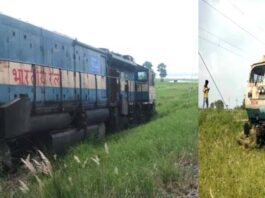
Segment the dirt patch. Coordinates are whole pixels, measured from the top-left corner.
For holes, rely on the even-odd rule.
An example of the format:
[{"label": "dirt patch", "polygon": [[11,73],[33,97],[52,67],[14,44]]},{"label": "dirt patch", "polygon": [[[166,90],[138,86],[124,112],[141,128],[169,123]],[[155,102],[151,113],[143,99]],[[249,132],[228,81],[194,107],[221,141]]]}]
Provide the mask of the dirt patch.
[{"label": "dirt patch", "polygon": [[[166,197],[170,198],[174,197],[187,198],[198,198],[198,165],[197,163],[195,164],[186,161],[184,164],[180,164],[183,166],[184,171],[189,172],[188,176],[189,175],[192,175],[184,179],[184,181],[178,181],[170,182],[166,184],[163,184],[163,186],[160,190],[162,197]],[[190,173],[190,172],[192,168],[192,173]]]}]

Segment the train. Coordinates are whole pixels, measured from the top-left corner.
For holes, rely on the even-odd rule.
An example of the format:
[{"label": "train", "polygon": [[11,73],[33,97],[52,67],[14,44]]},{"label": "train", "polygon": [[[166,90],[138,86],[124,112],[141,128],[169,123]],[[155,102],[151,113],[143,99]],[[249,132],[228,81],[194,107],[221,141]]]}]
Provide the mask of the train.
[{"label": "train", "polygon": [[265,77],[265,56],[263,56],[260,61],[257,62],[251,65],[250,73],[245,96],[244,101],[246,111],[248,116],[248,120],[245,122],[243,127],[244,131],[244,135],[248,137],[252,134],[254,134],[256,141],[256,145],[260,147],[264,146],[265,144]]},{"label": "train", "polygon": [[150,119],[155,111],[155,88],[154,84],[155,74],[152,70],[136,63],[131,55],[122,55],[105,48],[96,48],[72,38],[59,33],[50,31],[45,29],[0,13],[0,163],[10,166],[13,153],[27,142],[31,142],[37,139],[47,139],[53,151],[57,153],[64,152],[66,148],[88,137],[102,138],[107,131],[115,131],[125,128],[131,123],[137,124]]}]

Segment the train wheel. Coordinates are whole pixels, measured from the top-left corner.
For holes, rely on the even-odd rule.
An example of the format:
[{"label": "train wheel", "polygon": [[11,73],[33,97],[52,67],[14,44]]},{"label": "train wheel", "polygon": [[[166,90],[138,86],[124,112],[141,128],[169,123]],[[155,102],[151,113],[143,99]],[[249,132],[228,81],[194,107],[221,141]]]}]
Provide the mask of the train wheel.
[{"label": "train wheel", "polygon": [[259,148],[261,148],[263,146],[263,142],[262,129],[258,124],[256,127],[256,143]]},{"label": "train wheel", "polygon": [[4,142],[0,142],[0,163],[2,167],[0,168],[5,169],[12,170],[13,166],[12,160],[11,151],[8,145]]},{"label": "train wheel", "polygon": [[124,116],[120,117],[120,127],[121,129],[125,129],[129,127],[129,121],[127,116]]},{"label": "train wheel", "polygon": [[250,133],[250,126],[248,122],[245,122],[243,129],[244,127],[244,134],[248,137]]},{"label": "train wheel", "polygon": [[107,128],[110,132],[114,132],[114,133],[120,130],[119,127],[120,120],[119,119],[119,112],[117,108],[113,108],[112,110],[111,108],[110,114],[110,118],[108,122],[107,123],[108,128],[107,126]]},{"label": "train wheel", "polygon": [[106,130],[105,123],[100,123],[98,127],[97,137],[95,138],[100,139],[98,140],[104,139],[106,132]]}]

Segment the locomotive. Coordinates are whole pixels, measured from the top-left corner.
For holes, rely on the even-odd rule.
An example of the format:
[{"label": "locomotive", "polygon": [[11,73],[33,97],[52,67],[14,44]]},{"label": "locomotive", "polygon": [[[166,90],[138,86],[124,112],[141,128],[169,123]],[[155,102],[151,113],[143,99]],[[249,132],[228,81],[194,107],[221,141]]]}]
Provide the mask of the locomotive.
[{"label": "locomotive", "polygon": [[256,138],[256,142],[257,146],[263,146],[265,143],[265,77],[265,56],[263,56],[263,58],[258,62],[251,65],[251,70],[244,101],[245,101],[245,106],[247,113],[248,117],[248,121],[244,124],[244,134],[249,137],[250,133],[254,134]]},{"label": "locomotive", "polygon": [[150,118],[155,111],[154,72],[136,63],[130,55],[121,55],[104,48],[96,48],[61,34],[47,30],[8,16],[0,14],[0,161],[9,166],[13,150],[17,149],[25,139],[32,141],[36,138],[42,139],[47,138],[54,152],[63,152],[68,146],[78,142],[86,137],[91,137],[91,134],[100,137],[104,136],[106,130],[118,130],[126,127],[130,122],[139,123]]}]

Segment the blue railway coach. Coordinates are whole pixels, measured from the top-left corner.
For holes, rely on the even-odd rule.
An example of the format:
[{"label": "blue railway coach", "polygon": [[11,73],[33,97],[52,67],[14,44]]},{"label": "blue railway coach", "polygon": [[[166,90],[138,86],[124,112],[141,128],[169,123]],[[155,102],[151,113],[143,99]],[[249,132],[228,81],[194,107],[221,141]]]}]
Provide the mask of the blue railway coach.
[{"label": "blue railway coach", "polygon": [[[48,137],[50,144],[56,153],[64,151],[65,147],[79,141],[83,138],[92,134],[99,136],[105,135],[105,128],[117,130],[125,127],[131,122],[138,123],[151,117],[155,107],[154,72],[135,63],[132,57],[111,52],[107,49],[93,47],[63,35],[49,31],[7,16],[0,14],[0,148],[3,154],[11,153],[12,145],[23,140],[38,137]],[[10,160],[3,160],[6,165],[10,164]]]}]

